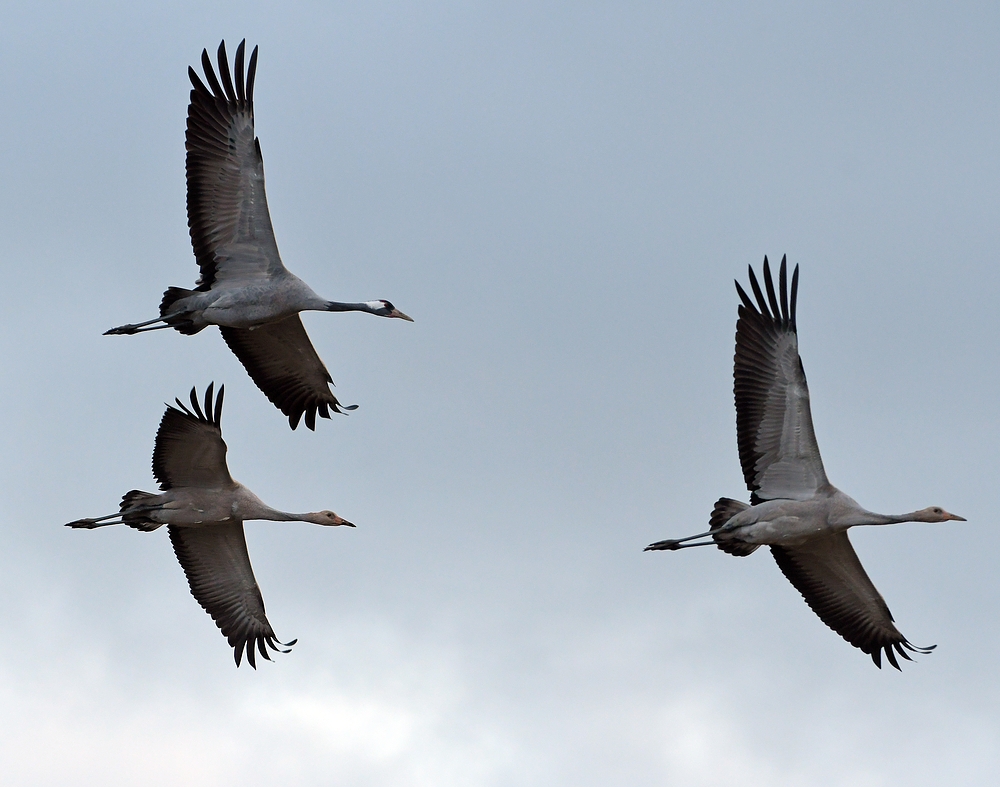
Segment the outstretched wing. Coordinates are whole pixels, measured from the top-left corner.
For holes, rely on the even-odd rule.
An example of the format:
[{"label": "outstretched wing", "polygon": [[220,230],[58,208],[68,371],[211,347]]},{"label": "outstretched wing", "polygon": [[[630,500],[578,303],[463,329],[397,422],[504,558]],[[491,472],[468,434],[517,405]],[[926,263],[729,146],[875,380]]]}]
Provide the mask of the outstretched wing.
[{"label": "outstretched wing", "polygon": [[850,643],[871,656],[876,666],[881,667],[882,651],[892,665],[899,670],[896,654],[911,661],[906,651],[928,654],[934,646],[924,648],[913,646],[897,629],[886,603],[866,574],[845,532],[813,536],[802,547],[771,546],[771,550],[780,569],[824,623]]},{"label": "outstretched wing", "polygon": [[265,659],[270,660],[267,648],[284,653],[296,642],[280,643],[266,617],[263,600],[250,563],[242,523],[234,522],[203,527],[167,526],[176,556],[185,573],[192,595],[211,616],[234,649],[235,662],[239,667],[245,650],[249,664],[255,668],[255,647]]},{"label": "outstretched wing", "polygon": [[794,270],[789,301],[785,257],[780,266],[780,305],[776,295],[766,256],[763,268],[767,297],[766,301],[752,269],[748,272],[756,301],[755,305],[737,281],[736,287],[742,302],[738,312],[734,374],[734,386],[739,454],[746,482],[754,503],[776,499],[806,500],[830,486],[825,473],[813,429],[806,378],[798,352],[795,314],[797,297],[798,267]]},{"label": "outstretched wing", "polygon": [[330,408],[337,413],[356,409],[357,405],[342,406],[329,387],[333,380],[311,343],[298,315],[293,315],[280,321],[263,325],[253,329],[219,327],[227,344],[243,365],[255,383],[268,399],[288,417],[291,428],[295,429],[304,413],[307,428],[314,430],[317,411],[322,418],[330,418]]},{"label": "outstretched wing", "polygon": [[202,64],[208,87],[191,67],[188,75],[193,85],[188,112],[186,139],[187,206],[190,237],[201,272],[197,285],[198,290],[209,290],[216,281],[231,281],[245,284],[284,273],[274,237],[265,194],[263,166],[259,143],[254,133],[253,91],[258,49],[254,47],[244,81],[245,40],[237,48],[235,60],[235,86],[231,76],[224,43],[220,44],[218,54],[219,80],[207,52],[203,49]]},{"label": "outstretched wing", "polygon": [[213,406],[213,382],[206,390],[203,410],[197,399],[196,389],[192,388],[190,395],[191,410],[177,398],[175,407],[169,405],[162,418],[156,435],[152,466],[154,475],[163,490],[179,487],[193,487],[205,489],[220,489],[230,487],[234,484],[227,467],[226,459],[227,447],[221,436],[221,415],[225,388],[221,385]]}]

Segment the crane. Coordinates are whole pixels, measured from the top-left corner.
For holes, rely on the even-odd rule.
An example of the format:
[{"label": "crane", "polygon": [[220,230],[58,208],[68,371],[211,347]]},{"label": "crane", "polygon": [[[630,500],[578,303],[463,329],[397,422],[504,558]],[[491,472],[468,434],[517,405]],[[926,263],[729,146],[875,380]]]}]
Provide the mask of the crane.
[{"label": "crane", "polygon": [[386,299],[354,303],[327,301],[284,267],[278,251],[267,206],[261,148],[254,131],[253,93],[258,49],[253,50],[244,76],[245,40],[236,48],[234,84],[223,40],[218,50],[219,80],[205,49],[201,59],[208,86],[189,66],[189,77],[192,82],[186,132],[187,211],[190,237],[200,271],[194,290],[170,286],[163,294],[157,319],[111,328],[104,335],[129,335],[168,327],[190,336],[214,324],[260,390],[288,419],[293,431],[304,415],[306,427],[314,431],[316,414],[328,419],[330,410],[342,413],[357,406],[342,406],[329,387],[334,381],[309,340],[298,313],[303,311],[364,312],[383,317],[413,321]]},{"label": "crane", "polygon": [[202,410],[194,387],[190,393],[190,408],[175,398],[176,406],[168,405],[156,434],[152,466],[162,494],[131,490],[123,496],[118,513],[102,517],[81,519],[68,523],[66,527],[92,529],[121,523],[147,533],[167,524],[170,541],[187,578],[192,595],[211,616],[234,650],[236,665],[240,666],[244,651],[251,666],[256,669],[255,646],[266,660],[271,660],[267,648],[287,653],[296,640],[281,644],[267,619],[263,599],[251,567],[243,526],[244,520],[300,521],[325,526],[355,526],[330,510],[297,514],[272,509],[230,475],[226,460],[227,446],[222,438],[221,425],[224,385],[213,400],[214,383],[207,387]]},{"label": "crane", "polygon": [[828,482],[813,429],[806,378],[798,350],[796,315],[798,265],[793,272],[789,299],[785,257],[781,262],[777,297],[767,257],[762,265],[766,300],[751,266],[748,274],[756,303],[736,281],[736,288],[742,303],[738,308],[734,381],[739,456],[752,505],[728,498],[718,499],[709,519],[710,530],[685,538],[664,540],[648,545],[645,550],[675,550],[712,544],[734,556],[746,556],[767,544],[780,569],[822,621],[851,644],[868,654],[880,669],[882,652],[898,671],[897,655],[912,661],[907,652],[928,653],[935,647],[915,647],[900,633],[885,602],[863,568],[849,540],[847,530],[853,526],[922,522],[967,521],[936,506],[900,515],[884,515],[869,511]]}]

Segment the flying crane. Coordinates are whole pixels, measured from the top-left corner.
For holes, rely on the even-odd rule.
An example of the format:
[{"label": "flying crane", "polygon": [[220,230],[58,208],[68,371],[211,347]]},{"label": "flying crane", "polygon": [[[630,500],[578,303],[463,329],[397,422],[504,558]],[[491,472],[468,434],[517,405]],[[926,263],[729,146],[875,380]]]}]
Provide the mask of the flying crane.
[{"label": "flying crane", "polygon": [[213,383],[206,390],[203,410],[192,387],[189,407],[178,400],[166,409],[156,434],[152,468],[162,494],[133,490],[125,494],[117,514],[68,522],[66,527],[92,529],[121,523],[147,533],[167,524],[170,541],[187,578],[192,595],[212,617],[234,650],[235,663],[239,666],[245,651],[249,664],[256,669],[255,647],[266,660],[271,660],[267,648],[286,653],[295,642],[279,643],[265,613],[264,603],[251,566],[243,528],[244,520],[299,521],[325,526],[355,526],[330,510],[297,514],[272,509],[230,475],[226,460],[227,447],[220,432],[224,385],[213,402]]},{"label": "flying crane", "polygon": [[190,336],[210,325],[218,325],[225,341],[267,398],[286,415],[293,430],[304,416],[307,428],[314,430],[316,416],[356,409],[356,405],[342,406],[329,387],[334,381],[309,340],[298,313],[304,311],[360,311],[384,317],[413,321],[385,299],[354,303],[327,301],[284,267],[279,255],[267,206],[261,148],[254,132],[253,92],[258,50],[254,47],[244,77],[245,40],[236,48],[234,84],[223,40],[218,50],[219,80],[205,49],[201,59],[208,88],[191,67],[188,74],[192,83],[186,133],[187,212],[190,235],[200,274],[194,289],[171,287],[164,291],[157,318],[110,329],[104,335],[129,335],[168,327]]},{"label": "flying crane", "polygon": [[739,297],[734,378],[739,456],[752,505],[724,497],[717,501],[710,518],[710,531],[683,538],[663,540],[649,545],[646,550],[675,550],[711,544],[736,557],[749,555],[762,545],[768,545],[780,569],[824,623],[850,643],[869,655],[880,669],[883,650],[890,664],[899,670],[896,654],[912,661],[906,652],[929,653],[934,647],[915,647],[900,633],[885,602],[865,572],[849,540],[847,530],[853,526],[922,522],[966,521],[936,506],[900,515],[884,515],[869,511],[828,482],[813,430],[806,379],[798,350],[796,316],[798,265],[793,272],[789,299],[785,257],[780,265],[778,298],[766,256],[763,265],[766,300],[751,266],[748,274],[756,303],[736,281]]}]

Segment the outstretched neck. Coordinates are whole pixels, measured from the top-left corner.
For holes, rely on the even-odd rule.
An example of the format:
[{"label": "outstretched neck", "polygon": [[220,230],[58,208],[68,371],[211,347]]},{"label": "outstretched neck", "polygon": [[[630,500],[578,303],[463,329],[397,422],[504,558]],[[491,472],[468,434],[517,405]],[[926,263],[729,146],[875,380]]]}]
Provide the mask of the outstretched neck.
[{"label": "outstretched neck", "polygon": [[325,525],[330,524],[329,519],[320,512],[294,513],[277,510],[264,505],[255,518],[272,521],[293,522],[303,522],[321,525]]},{"label": "outstretched neck", "polygon": [[283,521],[287,522],[296,521],[302,521],[303,515],[281,511],[261,503],[260,505],[254,506],[252,510],[246,512],[245,519],[255,519],[273,521]]},{"label": "outstretched neck", "polygon": [[299,514],[281,511],[268,506],[255,495],[244,487],[240,486],[242,493],[239,503],[239,517],[246,520],[290,521],[311,521],[307,518],[311,514]]},{"label": "outstretched neck", "polygon": [[328,301],[324,305],[323,309],[327,311],[338,312],[359,311],[371,313],[376,313],[378,309],[383,308],[383,304],[379,301],[369,302],[351,303]]},{"label": "outstretched neck", "polygon": [[857,524],[862,525],[887,525],[911,522],[930,522],[939,521],[941,520],[929,517],[926,510],[921,510],[898,515],[894,515],[880,514],[868,511],[864,511],[858,518]]}]

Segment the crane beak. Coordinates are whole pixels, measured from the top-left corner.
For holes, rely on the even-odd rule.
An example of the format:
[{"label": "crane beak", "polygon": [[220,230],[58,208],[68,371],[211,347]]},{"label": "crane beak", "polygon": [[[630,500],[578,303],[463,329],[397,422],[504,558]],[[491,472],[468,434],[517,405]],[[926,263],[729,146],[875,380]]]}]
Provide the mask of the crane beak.
[{"label": "crane beak", "polygon": [[397,309],[394,308],[387,316],[391,318],[397,318],[412,322],[415,322],[412,318],[403,313]]},{"label": "crane beak", "polygon": [[965,518],[952,514],[949,513],[947,518],[950,520],[959,521],[963,522],[967,521]]},{"label": "crane beak", "polygon": [[335,526],[343,526],[356,527],[354,524],[343,518],[337,515],[334,515],[334,520],[332,524]]}]

